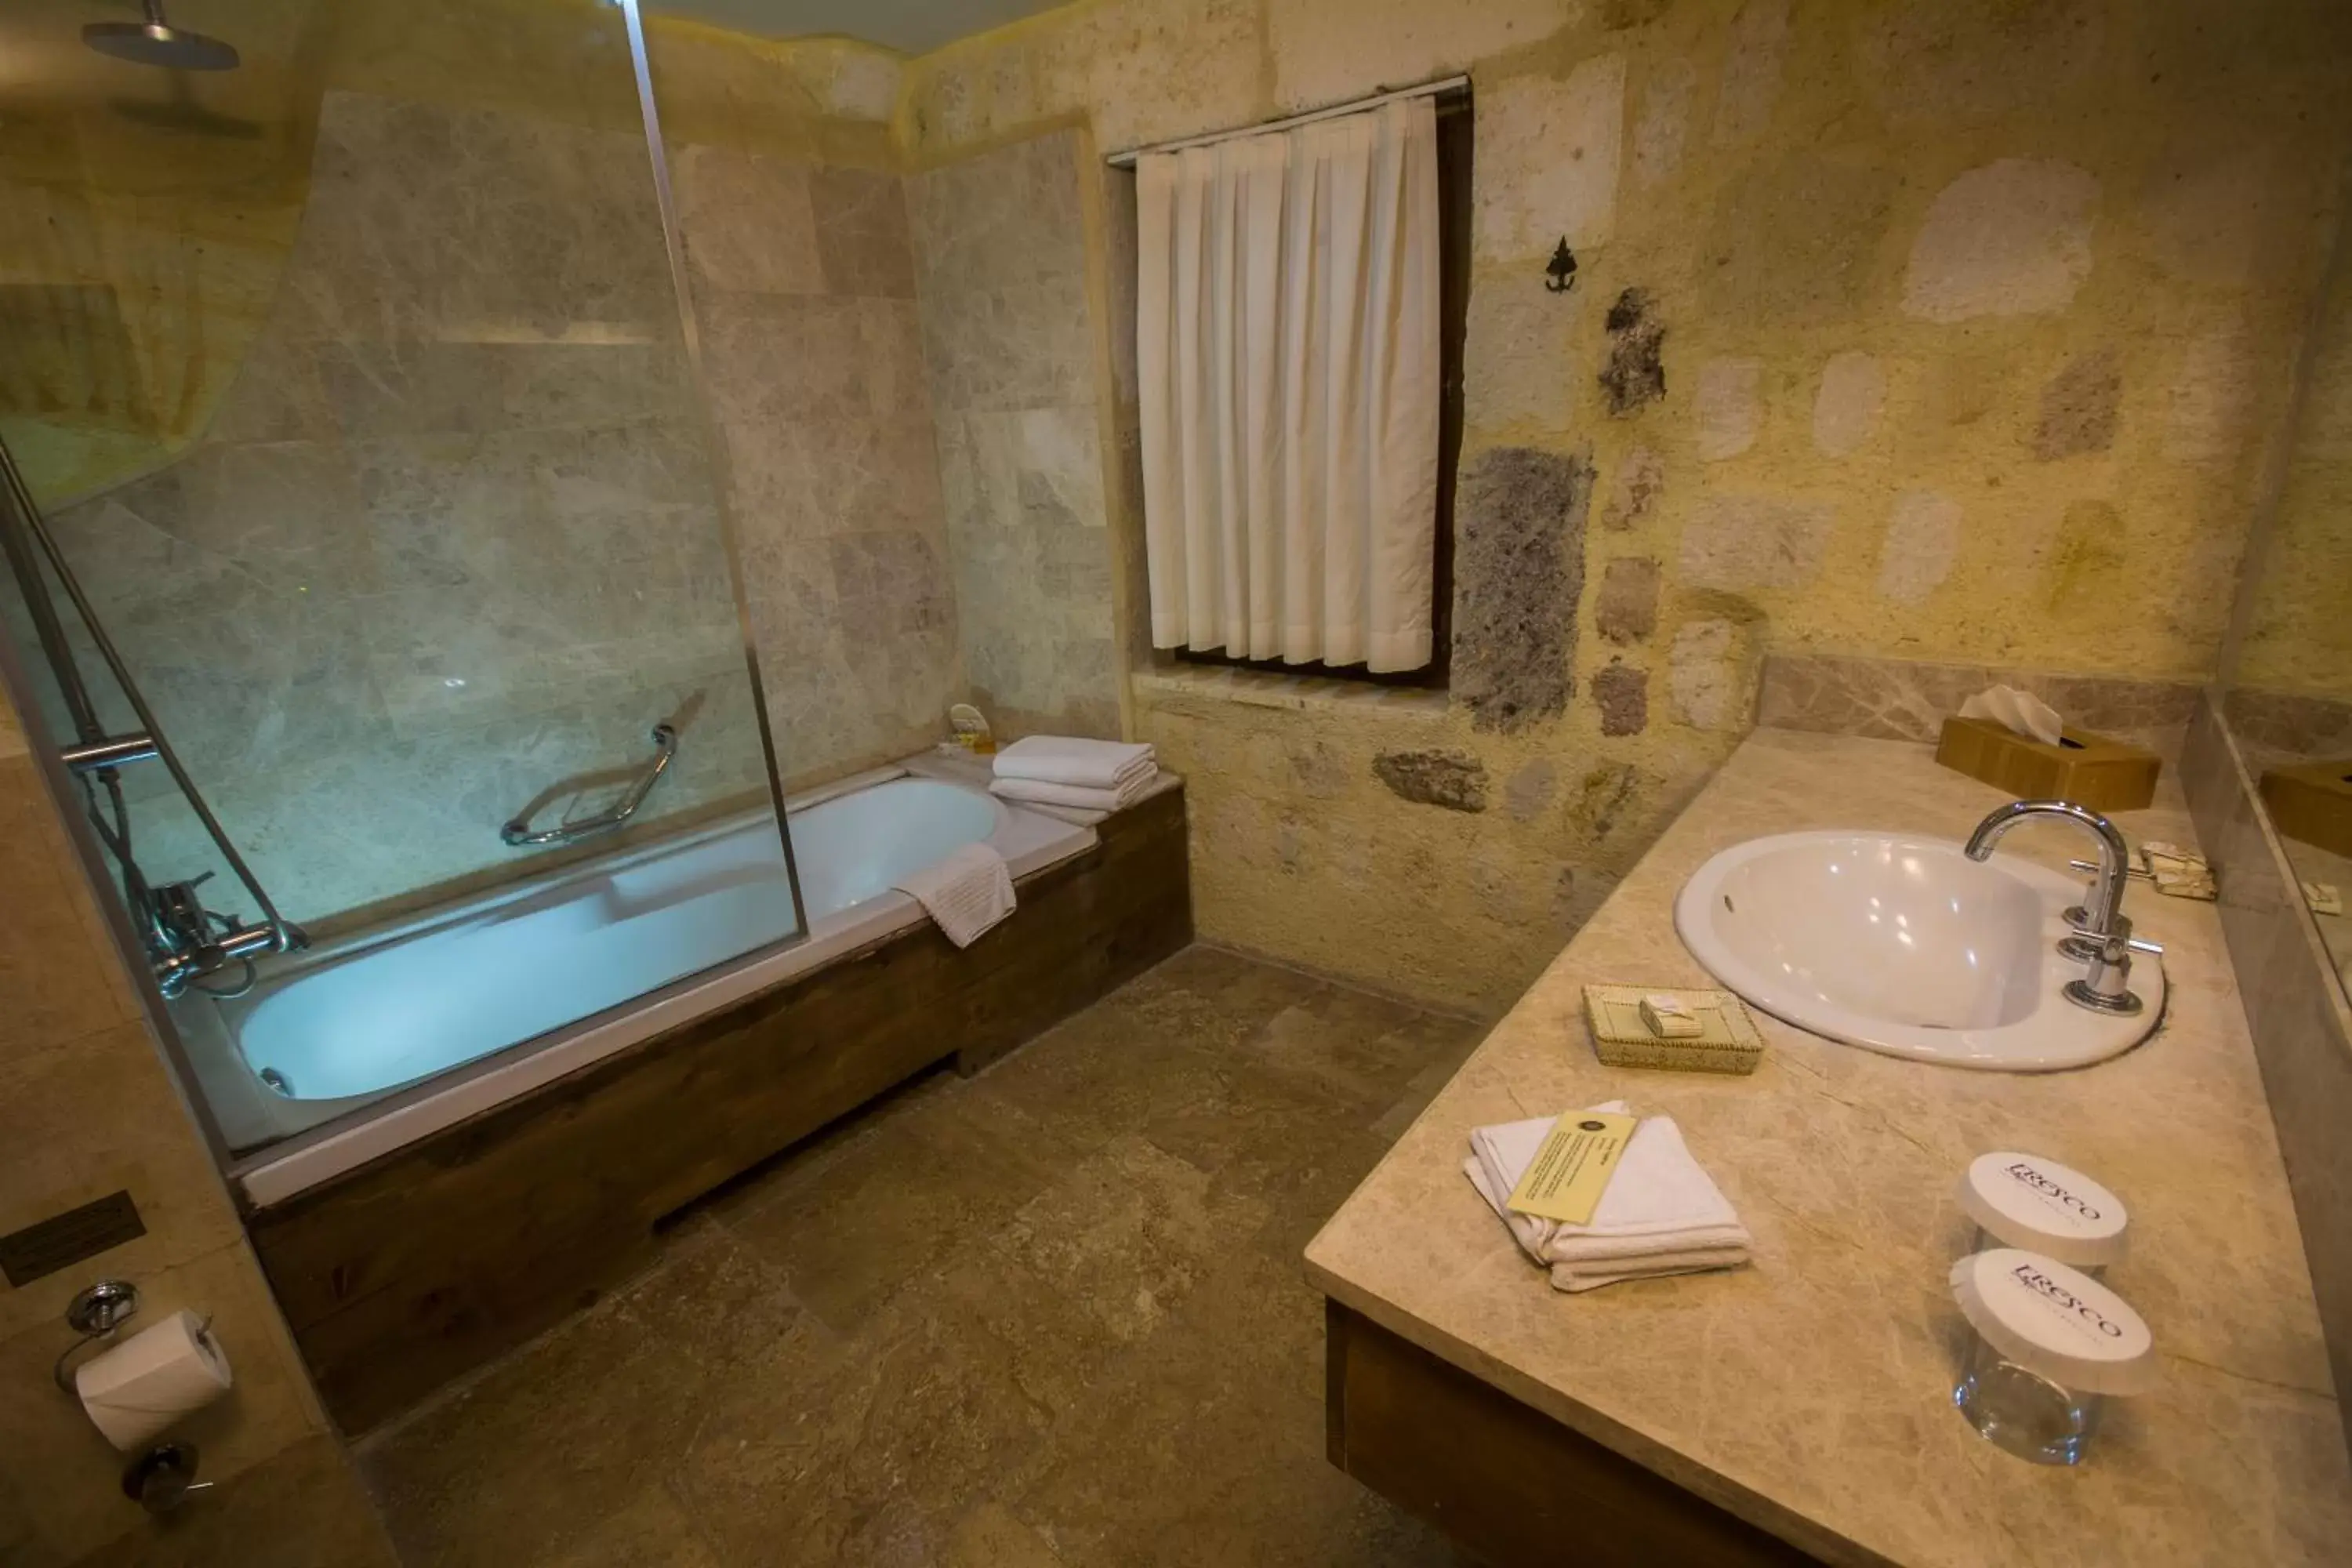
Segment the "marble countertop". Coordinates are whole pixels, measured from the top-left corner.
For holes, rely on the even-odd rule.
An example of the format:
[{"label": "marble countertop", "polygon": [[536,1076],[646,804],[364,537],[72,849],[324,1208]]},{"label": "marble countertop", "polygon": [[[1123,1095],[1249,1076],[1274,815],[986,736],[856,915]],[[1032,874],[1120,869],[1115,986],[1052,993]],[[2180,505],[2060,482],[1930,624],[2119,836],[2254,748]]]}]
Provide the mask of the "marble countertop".
[{"label": "marble countertop", "polygon": [[[1671,901],[1686,876],[1718,849],[1759,835],[1822,827],[1894,828],[1960,837],[2006,795],[1937,766],[1920,744],[1768,730],[1751,735],[1307,1248],[1307,1275],[1326,1294],[1591,1437],[1831,1562],[1921,1564],[2352,1563],[2352,1473],[2285,1175],[2214,906],[2160,898],[2136,883],[2127,903],[2141,935],[2167,945],[2171,1007],[2158,1034],[2126,1056],[2079,1071],[2032,1077],[1913,1063],[1826,1041],[1759,1015],[1769,1054],[1749,1079],[1607,1068],[1593,1058],[1582,1021],[1581,986],[1594,981],[1670,986],[1712,984],[1673,931]],[[2102,1430],[2081,1468],[2036,1468],[1979,1439],[1949,1404],[1966,1328],[1949,1297],[1946,1271],[1973,1234],[1952,1193],[1971,1156],[2002,1147],[2040,1152],[2092,1173],[2131,1205],[2136,1248],[2107,1280],[2152,1324],[2163,1377],[2150,1395],[2108,1401]],[[1747,1269],[1560,1294],[1518,1250],[1460,1172],[1471,1128],[1621,1097],[1639,1113],[1671,1113],[1757,1239]],[[2195,841],[2169,772],[2153,808],[2117,816],[2128,837]],[[2059,865],[2085,847],[2071,829],[2037,823],[2011,833],[2001,848]]]}]

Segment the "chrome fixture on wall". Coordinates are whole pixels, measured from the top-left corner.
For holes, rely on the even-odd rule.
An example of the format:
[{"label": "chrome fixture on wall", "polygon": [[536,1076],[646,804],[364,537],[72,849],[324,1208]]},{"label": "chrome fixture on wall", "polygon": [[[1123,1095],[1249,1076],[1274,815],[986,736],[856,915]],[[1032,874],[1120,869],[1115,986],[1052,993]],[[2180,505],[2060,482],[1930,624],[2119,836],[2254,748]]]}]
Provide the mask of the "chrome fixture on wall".
[{"label": "chrome fixture on wall", "polygon": [[2075,803],[2055,800],[2015,801],[1990,814],[1971,834],[1965,849],[1969,859],[1983,862],[2011,828],[2035,816],[2050,816],[2075,823],[2093,834],[2100,843],[2097,877],[2086,903],[2068,914],[2076,926],[2075,934],[2060,942],[2060,952],[2086,963],[2084,978],[2067,983],[2063,992],[2067,1000],[2088,1010],[2124,1015],[2138,1014],[2143,1003],[2127,986],[2134,946],[2131,921],[2120,912],[2130,864],[2130,853],[2120,833],[2107,818]]},{"label": "chrome fixture on wall", "polygon": [[[257,957],[308,946],[303,931],[281,916],[227,836],[165,740],[156,720],[54,541],[5,440],[0,440],[0,552],[18,585],[39,649],[55,678],[75,739],[58,756],[81,784],[92,828],[118,866],[125,906],[163,996],[176,997],[225,969],[240,964],[244,976],[226,995],[241,994],[252,982]],[[149,882],[134,854],[131,813],[121,784],[120,768],[146,760],[160,760],[263,919],[256,924],[206,908],[197,889],[213,873],[157,887]],[[102,725],[48,586],[44,566],[54,574],[138,721],[134,732],[110,736]]]},{"label": "chrome fixture on wall", "polygon": [[217,71],[236,68],[241,62],[236,49],[223,41],[169,24],[162,0],[143,0],[144,22],[98,22],[84,25],[81,37],[88,47],[126,62],[165,68]]},{"label": "chrome fixture on wall", "polygon": [[501,841],[513,847],[560,846],[618,828],[633,817],[672,763],[677,750],[677,732],[670,723],[655,725],[650,735],[657,752],[614,806],[596,816],[539,831],[531,830],[530,816],[538,803],[502,826]]}]

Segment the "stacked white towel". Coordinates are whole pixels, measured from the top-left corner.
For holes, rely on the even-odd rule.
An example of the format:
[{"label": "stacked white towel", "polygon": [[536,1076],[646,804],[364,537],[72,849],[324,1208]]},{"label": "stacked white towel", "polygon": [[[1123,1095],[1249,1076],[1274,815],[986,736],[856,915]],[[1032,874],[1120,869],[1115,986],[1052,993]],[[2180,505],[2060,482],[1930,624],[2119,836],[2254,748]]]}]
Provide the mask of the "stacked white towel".
[{"label": "stacked white towel", "polygon": [[1066,737],[1032,736],[1018,741],[995,754],[991,791],[1004,798],[1085,811],[1110,812],[1132,805],[1157,778],[1156,754],[1150,745]]},{"label": "stacked white towel", "polygon": [[966,947],[1014,911],[1017,900],[1007,864],[998,850],[984,843],[963,846],[943,858],[900,878],[892,886],[919,900],[947,937],[959,948]]},{"label": "stacked white towel", "polygon": [[[1474,1129],[1465,1173],[1532,1259],[1549,1268],[1555,1289],[1577,1292],[1626,1279],[1737,1267],[1748,1261],[1752,1243],[1737,1213],[1689,1152],[1673,1119],[1656,1116],[1641,1120],[1588,1224],[1571,1225],[1509,1211],[1506,1202],[1552,1129],[1556,1116]],[[1630,1114],[1625,1101],[1612,1101],[1588,1108],[1600,1113]]]}]

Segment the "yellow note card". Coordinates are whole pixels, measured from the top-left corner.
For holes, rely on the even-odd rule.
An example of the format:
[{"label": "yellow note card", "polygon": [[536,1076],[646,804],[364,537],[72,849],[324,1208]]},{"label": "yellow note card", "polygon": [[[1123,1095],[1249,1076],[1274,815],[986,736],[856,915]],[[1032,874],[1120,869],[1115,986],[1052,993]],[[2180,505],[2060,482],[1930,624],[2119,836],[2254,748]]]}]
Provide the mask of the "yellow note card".
[{"label": "yellow note card", "polygon": [[1612,1113],[1575,1111],[1561,1114],[1507,1200],[1508,1209],[1568,1224],[1588,1224],[1639,1121],[1633,1116]]}]

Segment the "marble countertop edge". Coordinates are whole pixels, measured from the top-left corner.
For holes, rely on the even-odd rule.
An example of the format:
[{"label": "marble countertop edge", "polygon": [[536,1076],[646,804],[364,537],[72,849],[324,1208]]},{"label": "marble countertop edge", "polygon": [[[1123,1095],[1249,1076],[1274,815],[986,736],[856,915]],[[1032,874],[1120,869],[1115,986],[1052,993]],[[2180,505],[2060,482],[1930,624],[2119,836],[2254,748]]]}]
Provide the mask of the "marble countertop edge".
[{"label": "marble countertop edge", "polygon": [[[1671,900],[1689,872],[1718,848],[1765,834],[1837,825],[1958,836],[2007,796],[1937,767],[1921,744],[1765,729],[1748,738],[1305,1249],[1306,1278],[1331,1299],[1646,1468],[1831,1563],[1971,1564],[2083,1562],[2096,1539],[2144,1563],[2206,1562],[2228,1540],[2263,1563],[2352,1562],[2352,1487],[2293,1206],[2213,906],[2133,894],[2142,932],[2166,943],[2172,994],[2158,1035],[2115,1062],[2056,1075],[2000,1075],[1903,1061],[1824,1041],[1760,1015],[1768,1060],[1754,1079],[1607,1068],[1591,1057],[1579,1023],[1583,983],[1709,984],[1672,931]],[[2119,1401],[2085,1465],[2073,1471],[2029,1466],[1984,1444],[1949,1407],[1949,1381],[1966,1332],[1941,1277],[1972,1231],[1949,1193],[1967,1157],[1987,1147],[2031,1147],[2112,1177],[2157,1245],[2120,1265],[2113,1281],[2155,1324],[2168,1387],[2149,1400]],[[1618,1096],[1675,1117],[1757,1236],[1757,1263],[1743,1270],[1555,1295],[1459,1173],[1468,1127]],[[2129,836],[2195,840],[2169,770],[2153,808],[2117,816]],[[2081,848],[2046,828],[2013,836],[2018,850],[2053,865]],[[2248,1289],[2227,1297],[2209,1260],[2228,1261]],[[2191,1171],[2233,1200],[2218,1205]]]}]

